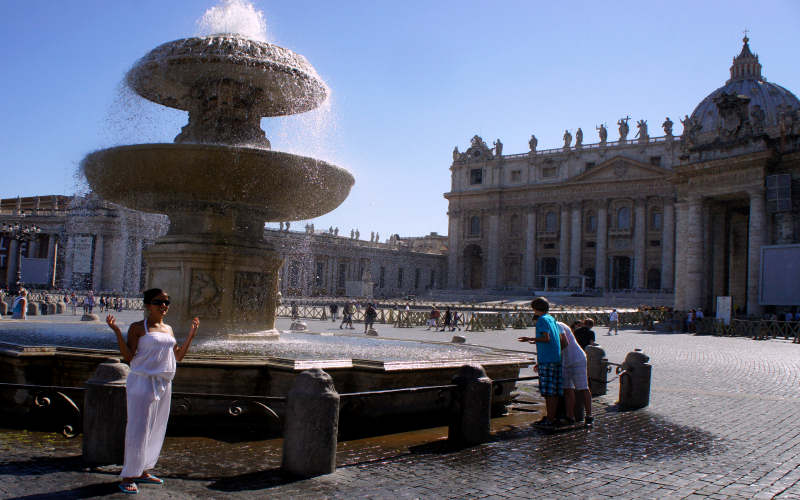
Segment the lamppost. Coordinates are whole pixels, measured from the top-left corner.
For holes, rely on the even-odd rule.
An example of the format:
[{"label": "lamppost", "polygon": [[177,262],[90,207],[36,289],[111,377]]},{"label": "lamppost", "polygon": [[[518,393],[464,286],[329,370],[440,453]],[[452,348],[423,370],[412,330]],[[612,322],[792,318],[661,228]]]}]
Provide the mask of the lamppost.
[{"label": "lamppost", "polygon": [[32,224],[26,225],[17,223],[5,224],[0,225],[0,233],[3,233],[12,240],[17,241],[15,272],[15,292],[19,292],[22,284],[21,266],[22,258],[22,242],[31,241],[35,239],[41,231],[40,227]]}]

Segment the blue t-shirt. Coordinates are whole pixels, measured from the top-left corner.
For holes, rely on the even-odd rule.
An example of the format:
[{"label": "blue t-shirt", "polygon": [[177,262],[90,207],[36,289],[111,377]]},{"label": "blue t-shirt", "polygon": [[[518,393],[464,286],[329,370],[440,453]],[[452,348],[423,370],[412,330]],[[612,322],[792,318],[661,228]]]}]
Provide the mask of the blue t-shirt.
[{"label": "blue t-shirt", "polygon": [[550,341],[546,343],[542,342],[536,342],[538,363],[561,363],[560,329],[554,319],[550,314],[545,314],[538,319],[536,326],[536,337],[542,336],[545,332],[549,333]]}]

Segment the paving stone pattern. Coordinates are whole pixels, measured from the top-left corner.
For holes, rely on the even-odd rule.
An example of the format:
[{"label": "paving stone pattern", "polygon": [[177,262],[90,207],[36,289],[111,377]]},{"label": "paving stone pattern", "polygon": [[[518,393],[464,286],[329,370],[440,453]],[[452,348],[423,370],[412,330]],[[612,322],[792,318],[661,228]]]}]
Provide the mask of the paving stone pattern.
[{"label": "paving stone pattern", "polygon": [[[280,441],[224,441],[207,438],[169,437],[156,472],[166,479],[165,487],[140,487],[147,498],[227,497],[231,496],[301,498],[800,498],[800,346],[786,342],[623,331],[619,336],[605,336],[605,329],[598,328],[598,342],[605,348],[611,361],[621,362],[627,352],[637,347],[650,356],[654,368],[650,407],[632,412],[617,412],[613,405],[618,387],[616,380],[609,386],[609,395],[595,399],[596,426],[591,430],[544,436],[526,424],[504,426],[490,443],[459,451],[448,450],[439,439],[445,430],[413,435],[341,443],[336,473],[307,480],[293,480],[278,473]],[[6,429],[0,431],[0,498],[94,497],[115,494],[118,468],[86,469],[80,458],[80,438],[66,440],[54,434]],[[470,343],[531,351],[533,347],[514,341],[525,330],[464,334]],[[378,326],[383,337],[449,340],[451,334]]]}]

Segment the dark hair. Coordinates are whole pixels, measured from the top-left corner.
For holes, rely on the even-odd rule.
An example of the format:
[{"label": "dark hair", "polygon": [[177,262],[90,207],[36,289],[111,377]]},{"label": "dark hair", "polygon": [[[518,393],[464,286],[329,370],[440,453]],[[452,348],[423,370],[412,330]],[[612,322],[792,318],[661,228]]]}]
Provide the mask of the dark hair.
[{"label": "dark hair", "polygon": [[586,318],[584,321],[584,326],[589,329],[590,329],[594,326],[594,322],[593,319],[590,318]]},{"label": "dark hair", "polygon": [[537,310],[542,311],[546,313],[549,311],[550,304],[548,300],[544,297],[536,297],[531,303],[531,308]]},{"label": "dark hair", "polygon": [[153,299],[162,294],[167,295],[162,289],[156,288],[152,288],[144,291],[143,296],[143,300],[144,304],[150,304]]}]

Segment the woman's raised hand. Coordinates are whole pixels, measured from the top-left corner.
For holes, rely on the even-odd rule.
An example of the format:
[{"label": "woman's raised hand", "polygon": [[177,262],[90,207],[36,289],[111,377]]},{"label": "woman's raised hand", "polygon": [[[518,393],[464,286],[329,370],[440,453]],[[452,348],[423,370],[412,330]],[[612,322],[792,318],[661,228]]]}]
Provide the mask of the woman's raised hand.
[{"label": "woman's raised hand", "polygon": [[119,327],[117,326],[115,317],[112,315],[107,315],[106,320],[107,325],[113,330],[115,331],[115,332],[119,330]]},{"label": "woman's raised hand", "polygon": [[195,316],[192,320],[190,331],[190,334],[194,334],[197,330],[199,326],[200,322],[199,318]]}]

